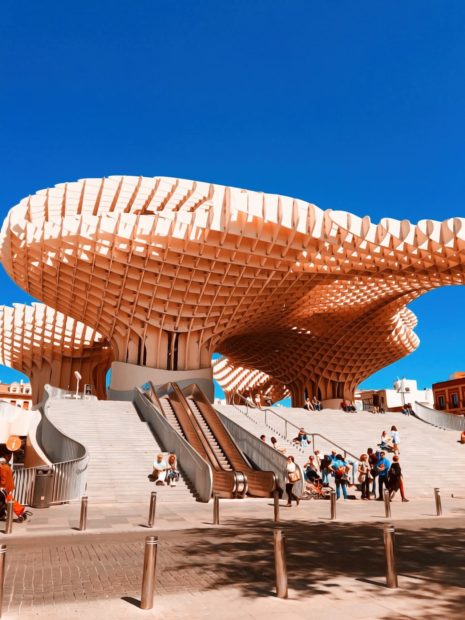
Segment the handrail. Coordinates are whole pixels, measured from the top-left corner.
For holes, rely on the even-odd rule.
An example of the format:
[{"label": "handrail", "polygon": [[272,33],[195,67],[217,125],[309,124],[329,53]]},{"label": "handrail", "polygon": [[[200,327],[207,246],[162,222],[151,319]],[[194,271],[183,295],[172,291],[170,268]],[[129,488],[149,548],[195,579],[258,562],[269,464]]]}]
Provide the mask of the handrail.
[{"label": "handrail", "polygon": [[[208,440],[201,429],[198,421],[191,410],[182,392],[177,384],[173,382],[169,382],[156,388],[151,383],[151,391],[155,393],[160,399],[166,395],[169,399],[175,415],[181,427],[186,440],[192,447],[196,451],[207,461],[212,468],[213,474],[213,490],[226,497],[233,497],[243,495],[247,488],[247,482],[244,475],[237,471],[224,469],[217,457]],[[161,405],[160,401],[157,402]]]},{"label": "handrail", "polygon": [[[258,467],[262,470],[268,470],[273,472],[281,489],[284,490],[287,479],[286,473],[287,457],[277,450],[266,444],[227,416],[215,409],[221,420],[241,449],[254,463]],[[304,487],[304,473],[300,464],[295,463],[300,475],[300,480],[295,484],[294,493],[299,497],[302,495]]]},{"label": "handrail", "polygon": [[254,496],[265,497],[271,496],[275,490],[276,482],[275,473],[268,471],[258,471],[253,469],[247,457],[235,441],[228,429],[224,424],[217,411],[212,405],[201,389],[197,384],[192,384],[183,388],[182,391],[188,404],[196,407],[208,428],[215,438],[223,453],[230,463],[235,471],[241,474],[247,481],[249,494]]},{"label": "handrail", "polygon": [[[268,408],[254,407],[255,410],[265,413],[264,420],[266,426],[277,432],[276,429],[268,424],[267,413],[270,413],[284,422],[285,430],[284,438],[289,441],[288,434],[288,427],[290,426],[300,432],[300,427],[288,420],[271,409]],[[358,462],[359,458],[348,450],[340,446],[330,439],[319,433],[312,433],[305,431],[307,435],[314,437],[319,437],[336,448],[344,453],[344,458],[348,455],[350,456]],[[234,404],[235,407],[244,414],[253,419],[253,416],[249,416],[248,410],[245,412],[240,409]],[[246,400],[240,393],[236,393],[244,400]]]},{"label": "handrail", "polygon": [[170,450],[176,454],[180,468],[194,487],[200,501],[209,502],[213,492],[213,474],[210,465],[197,452],[170,424],[161,412],[157,410],[156,403],[158,399],[155,388],[151,386],[152,393],[157,397],[152,400],[151,395],[138,388],[135,390],[133,404],[149,426],[152,432],[166,450]]},{"label": "handrail", "polygon": [[[51,496],[49,500],[51,504],[63,503],[78,499],[84,494],[86,488],[89,457],[86,447],[68,436],[52,423],[48,416],[48,410],[50,406],[50,400],[60,395],[62,391],[49,385],[45,385],[43,399],[35,409],[41,413],[41,419],[35,430],[35,440],[49,461],[53,474],[53,484]],[[15,489],[15,499],[24,504],[28,505],[33,501],[35,482],[38,470],[44,469],[44,464],[28,468],[14,469]]]},{"label": "handrail", "polygon": [[447,430],[452,430],[461,432],[465,431],[465,417],[460,415],[453,414],[437,410],[431,407],[428,407],[419,402],[415,402],[413,407],[415,416],[424,422],[437,427]]}]

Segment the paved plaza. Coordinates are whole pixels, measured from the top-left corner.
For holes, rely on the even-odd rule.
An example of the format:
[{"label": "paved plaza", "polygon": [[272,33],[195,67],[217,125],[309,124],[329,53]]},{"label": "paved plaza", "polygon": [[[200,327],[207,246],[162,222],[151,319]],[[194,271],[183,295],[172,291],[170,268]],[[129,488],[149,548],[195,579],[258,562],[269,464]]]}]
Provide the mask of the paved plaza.
[{"label": "paved plaza", "polygon": [[[280,600],[275,597],[274,582],[272,501],[268,500],[220,501],[221,526],[212,526],[212,506],[198,503],[158,504],[155,528],[145,528],[148,505],[90,505],[87,532],[78,532],[79,504],[73,504],[35,511],[30,523],[14,525],[13,535],[2,535],[2,542],[7,543],[7,566],[4,601],[4,618],[51,618],[74,617],[125,619],[149,617],[202,618],[325,618],[335,613],[349,619],[366,618],[382,619],[395,618],[435,619],[463,617],[465,569],[461,554],[465,541],[465,499],[443,498],[444,515],[436,518],[433,498],[403,504],[397,501],[392,504],[392,521],[396,527],[396,545],[400,589],[395,591],[385,588],[383,542],[384,507],[382,502],[338,502],[336,523],[329,520],[329,502],[311,500],[291,509],[281,507],[281,524],[286,536],[289,577],[289,600]],[[159,537],[155,605],[152,611],[139,610],[144,537],[154,533]]]}]

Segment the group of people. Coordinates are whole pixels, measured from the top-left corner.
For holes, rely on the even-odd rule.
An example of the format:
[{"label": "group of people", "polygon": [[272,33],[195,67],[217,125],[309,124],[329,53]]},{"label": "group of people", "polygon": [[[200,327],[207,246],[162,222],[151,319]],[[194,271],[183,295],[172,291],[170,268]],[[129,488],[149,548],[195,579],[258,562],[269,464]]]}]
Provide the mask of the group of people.
[{"label": "group of people", "polygon": [[400,434],[396,426],[393,425],[389,434],[384,430],[382,431],[380,443],[378,444],[380,448],[388,451],[393,452],[398,455],[400,454]]},{"label": "group of people", "polygon": [[378,495],[377,500],[380,501],[384,500],[383,493],[384,488],[388,490],[390,500],[392,500],[396,492],[400,491],[402,502],[409,502],[405,495],[402,472],[399,460],[399,455],[395,454],[391,463],[386,456],[386,452],[382,450],[374,452],[372,448],[368,448],[367,453],[361,454],[358,469],[358,482],[361,484],[362,500],[369,500],[372,496],[376,497],[376,480],[378,480]]},{"label": "group of people", "polygon": [[320,401],[315,397],[317,396],[313,396],[311,400],[308,396],[305,400],[304,407],[307,411],[321,411],[322,406],[321,401]]},{"label": "group of people", "polygon": [[406,403],[402,408],[401,412],[405,415],[410,416],[410,415],[414,415],[414,412],[411,404],[410,403]]},{"label": "group of people", "polygon": [[340,407],[343,411],[351,413],[352,412],[356,412],[356,408],[353,402],[352,401],[348,401],[344,399],[340,404]]},{"label": "group of people", "polygon": [[386,413],[385,409],[381,406],[372,406],[370,409],[371,413],[376,414],[384,414]]},{"label": "group of people", "polygon": [[158,453],[153,463],[153,469],[152,474],[149,475],[149,479],[154,482],[158,486],[162,486],[166,485],[174,488],[180,477],[179,472],[177,469],[177,459],[174,453],[169,454],[166,460],[164,453]]},{"label": "group of people", "polygon": [[[357,482],[350,482],[350,473],[355,464],[335,451],[321,457],[318,450],[309,457],[303,468],[306,485],[303,497],[326,497],[330,486],[330,477],[334,480],[337,500],[342,496],[345,500],[349,499],[348,488],[354,486],[360,490],[362,500],[368,500],[374,497],[380,501],[384,499],[383,490],[388,489],[390,500],[399,491],[403,502],[407,502],[400,463],[399,454],[395,454],[391,463],[386,455],[386,451],[382,449],[375,452],[372,448],[368,448],[367,452],[360,456],[357,472]],[[288,456],[286,491],[288,499],[287,506],[291,506],[294,499],[298,505],[299,500],[293,491],[293,485],[300,479],[295,477],[298,472],[293,456]]]}]

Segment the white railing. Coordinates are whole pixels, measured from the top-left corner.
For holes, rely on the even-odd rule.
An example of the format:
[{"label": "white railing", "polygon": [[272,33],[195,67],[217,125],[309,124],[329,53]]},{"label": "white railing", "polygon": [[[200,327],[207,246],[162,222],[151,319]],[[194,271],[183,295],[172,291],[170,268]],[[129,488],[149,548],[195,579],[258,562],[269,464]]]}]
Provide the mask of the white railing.
[{"label": "white railing", "polygon": [[15,491],[15,499],[21,503],[28,505],[33,501],[35,485],[39,470],[50,467],[53,473],[53,483],[51,495],[47,500],[52,504],[57,504],[79,499],[85,492],[86,488],[89,457],[85,446],[69,437],[52,424],[47,415],[50,399],[57,398],[66,398],[66,391],[46,385],[43,401],[36,407],[41,414],[41,420],[35,430],[35,436],[34,440],[49,460],[50,464],[30,468],[14,467]]},{"label": "white railing", "polygon": [[425,422],[434,426],[447,430],[453,430],[461,432],[465,431],[465,416],[452,414],[434,409],[417,402],[415,402],[413,408],[416,417]]},{"label": "white railing", "polygon": [[[53,481],[52,492],[49,500],[51,504],[58,504],[80,499],[79,498],[85,493],[86,485],[88,461],[88,456],[83,459],[79,459],[60,463],[54,463],[50,466],[53,472]],[[13,472],[15,483],[15,487],[14,496],[16,500],[25,505],[31,505],[34,495],[34,489],[38,470],[47,469],[47,466],[39,466],[30,468],[14,468]]]}]

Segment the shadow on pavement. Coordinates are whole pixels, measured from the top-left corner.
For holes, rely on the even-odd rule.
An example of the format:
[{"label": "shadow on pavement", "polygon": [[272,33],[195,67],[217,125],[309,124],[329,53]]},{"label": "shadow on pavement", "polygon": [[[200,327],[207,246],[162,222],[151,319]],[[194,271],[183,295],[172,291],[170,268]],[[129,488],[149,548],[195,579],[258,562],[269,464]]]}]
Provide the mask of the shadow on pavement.
[{"label": "shadow on pavement", "polygon": [[[342,577],[361,581],[386,592],[382,526],[346,523],[307,523],[286,521],[278,526],[283,529],[286,539],[289,586],[298,598],[316,595],[329,596],[341,586],[327,581]],[[463,618],[465,599],[465,565],[462,552],[465,547],[465,529],[453,529],[424,527],[414,522],[396,530],[396,557],[402,596],[412,598],[412,602],[431,602],[431,608],[423,615],[415,615],[416,620],[437,620],[445,618]],[[192,530],[188,533],[192,541],[190,545],[183,544],[184,562],[181,558],[177,567],[180,571],[185,567],[207,570],[215,576],[204,590],[225,587],[239,587],[244,596],[256,597],[274,595],[274,566],[272,526],[269,521],[253,521],[236,518],[214,530]],[[408,576],[402,588],[402,575]],[[350,586],[344,585],[345,593],[350,592]],[[386,614],[386,618],[393,618],[391,612]],[[448,587],[455,588],[446,593]]]}]

